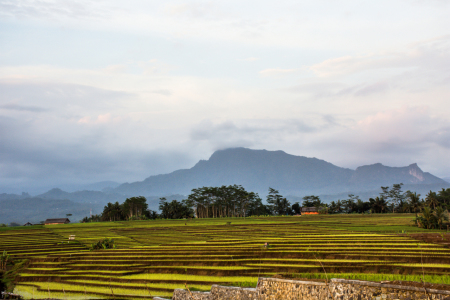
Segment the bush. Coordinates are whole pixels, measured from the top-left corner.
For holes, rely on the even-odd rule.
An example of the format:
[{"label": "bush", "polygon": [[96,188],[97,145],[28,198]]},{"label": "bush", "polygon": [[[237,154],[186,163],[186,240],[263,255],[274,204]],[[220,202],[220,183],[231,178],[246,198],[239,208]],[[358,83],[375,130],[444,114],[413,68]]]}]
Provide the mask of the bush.
[{"label": "bush", "polygon": [[90,251],[96,250],[107,249],[115,249],[116,247],[115,243],[114,245],[114,240],[110,238],[105,238],[105,239],[97,241],[96,243],[91,244]]},{"label": "bush", "polygon": [[417,216],[414,220],[412,220],[416,226],[421,227],[427,229],[442,229],[444,222],[449,220],[448,213],[449,212],[445,211],[442,207],[437,207],[434,211],[430,208],[428,207],[424,207],[422,211],[422,215],[421,216]]}]

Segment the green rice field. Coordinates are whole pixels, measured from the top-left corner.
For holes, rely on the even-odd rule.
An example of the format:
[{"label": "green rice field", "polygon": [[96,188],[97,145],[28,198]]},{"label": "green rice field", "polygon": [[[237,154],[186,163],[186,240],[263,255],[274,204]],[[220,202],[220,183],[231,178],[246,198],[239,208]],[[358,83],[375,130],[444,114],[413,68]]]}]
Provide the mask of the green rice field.
[{"label": "green rice field", "polygon": [[[214,219],[160,220],[53,225],[15,228],[0,228],[0,251],[6,250],[16,262],[26,260],[25,267],[18,272],[14,291],[27,299],[51,298],[70,299],[99,299],[103,298],[138,299],[150,299],[154,296],[171,297],[174,289],[187,287],[191,290],[207,291],[214,284],[254,287],[259,277],[268,277],[278,274],[288,277],[319,279],[344,278],[375,281],[388,280],[425,281],[435,283],[450,284],[450,234],[444,231],[426,230],[412,226],[413,214],[384,214],[356,215],[316,215],[285,217],[219,218]],[[118,249],[89,251],[90,244],[104,238],[113,238]],[[68,241],[69,235],[76,235],[75,241]]]}]

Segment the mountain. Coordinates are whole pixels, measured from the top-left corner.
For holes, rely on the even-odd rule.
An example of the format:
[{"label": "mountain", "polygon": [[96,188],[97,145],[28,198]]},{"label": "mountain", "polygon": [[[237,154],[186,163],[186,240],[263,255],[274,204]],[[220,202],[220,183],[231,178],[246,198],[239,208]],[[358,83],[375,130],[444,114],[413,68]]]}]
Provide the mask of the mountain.
[{"label": "mountain", "polygon": [[15,200],[22,199],[31,198],[31,195],[23,191],[21,195],[15,194],[10,194],[4,193],[0,194],[0,200]]},{"label": "mountain", "polygon": [[98,204],[96,205],[81,204],[68,200],[63,200],[45,199],[33,197],[34,198],[16,199],[0,199],[0,223],[8,224],[11,222],[16,222],[20,224],[25,224],[26,222],[30,222],[34,224],[47,219],[48,218],[65,218],[67,214],[73,214],[69,218],[72,222],[76,222],[86,216],[89,216],[91,207],[96,213],[101,212],[103,206]]},{"label": "mountain", "polygon": [[[45,193],[35,197],[31,197],[25,193],[21,195],[13,194],[0,194],[0,223],[8,224],[12,222],[23,224],[27,222],[38,223],[48,218],[61,218],[66,217],[66,214],[73,214],[69,218],[72,223],[76,222],[89,215],[91,210],[93,214],[100,214],[107,203],[117,201],[122,204],[128,196],[116,194],[108,194],[100,192],[84,191],[69,193],[59,189],[53,189]],[[156,197],[147,197],[148,208],[157,211],[159,204],[159,197],[165,196],[168,201],[176,200],[180,201],[186,197],[182,195],[163,195]]]},{"label": "mountain", "polygon": [[444,177],[443,180],[444,180],[449,183],[450,183],[450,177]]},{"label": "mountain", "polygon": [[86,190],[73,192],[69,193],[58,188],[54,188],[45,193],[36,196],[37,198],[59,200],[70,200],[75,202],[94,203],[102,203],[106,204],[108,202],[115,202],[117,201],[122,202],[127,198],[124,195],[116,193],[106,193],[98,191],[88,191]]},{"label": "mountain", "polygon": [[376,164],[358,167],[353,174],[349,181],[350,184],[362,187],[365,186],[369,187],[375,185],[379,186],[390,185],[393,183],[416,184],[434,184],[445,183],[445,181],[431,174],[421,170],[416,163],[410,165],[406,167],[389,167],[378,163]]},{"label": "mountain", "polygon": [[102,182],[98,182],[87,184],[64,184],[57,187],[61,189],[61,190],[68,191],[68,192],[83,191],[85,190],[90,191],[108,191],[120,185],[120,183],[113,181],[100,181]]},{"label": "mountain", "polygon": [[415,164],[405,167],[389,167],[378,164],[363,166],[359,167],[355,170],[339,167],[320,159],[291,155],[281,151],[254,150],[243,148],[233,148],[214,152],[208,160],[200,160],[195,166],[190,169],[177,170],[169,174],[150,176],[143,181],[123,184],[112,190],[120,194],[152,196],[177,193],[186,195],[190,193],[191,189],[204,186],[215,186],[235,184],[240,184],[248,190],[257,192],[263,195],[267,193],[268,187],[272,187],[285,194],[297,195],[318,194],[333,194],[351,191],[365,191],[378,189],[382,186],[391,185],[395,183],[403,183],[408,186],[423,185],[439,185],[448,186],[449,184],[441,179],[423,171]]}]

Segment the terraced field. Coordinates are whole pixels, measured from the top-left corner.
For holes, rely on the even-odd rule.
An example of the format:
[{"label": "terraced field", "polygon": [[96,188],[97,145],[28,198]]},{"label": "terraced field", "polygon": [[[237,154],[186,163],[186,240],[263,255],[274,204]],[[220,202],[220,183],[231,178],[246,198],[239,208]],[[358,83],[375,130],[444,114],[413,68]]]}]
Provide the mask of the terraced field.
[{"label": "terraced field", "polygon": [[[255,286],[258,277],[279,274],[296,277],[319,278],[339,277],[368,280],[422,280],[438,283],[450,283],[449,273],[450,269],[450,234],[435,231],[431,239],[429,232],[409,225],[413,215],[323,215],[295,217],[264,217],[240,219],[165,220],[57,225],[28,229],[0,231],[0,251],[7,250],[15,260],[28,259],[26,266],[17,278],[15,292],[29,298],[60,298],[69,299],[116,298],[139,299],[159,296],[170,297],[173,289],[188,286],[190,290],[209,290],[212,284]],[[88,245],[104,237],[115,238],[118,249],[89,252]],[[75,242],[68,242],[68,236],[73,234],[77,236]]]}]

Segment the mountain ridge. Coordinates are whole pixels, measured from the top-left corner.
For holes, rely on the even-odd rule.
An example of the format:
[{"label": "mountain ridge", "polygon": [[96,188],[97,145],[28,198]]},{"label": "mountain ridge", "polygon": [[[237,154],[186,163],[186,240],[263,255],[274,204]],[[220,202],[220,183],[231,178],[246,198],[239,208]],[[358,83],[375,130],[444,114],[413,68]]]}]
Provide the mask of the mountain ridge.
[{"label": "mountain ridge", "polygon": [[243,148],[230,148],[222,150],[215,151],[208,160],[200,160],[191,169],[181,169],[167,174],[153,175],[141,181],[123,184],[111,190],[120,194],[135,194],[154,195],[172,193],[189,194],[191,189],[203,186],[214,186],[234,184],[239,184],[250,190],[264,194],[269,186],[278,189],[283,193],[295,195],[308,194],[338,193],[353,190],[371,190],[382,185],[391,185],[395,183],[414,184],[448,184],[447,182],[429,173],[422,171],[415,162],[405,167],[393,167],[385,166],[379,163],[359,167],[355,170],[339,167],[322,159],[292,155],[280,150],[276,151],[258,150]]}]

